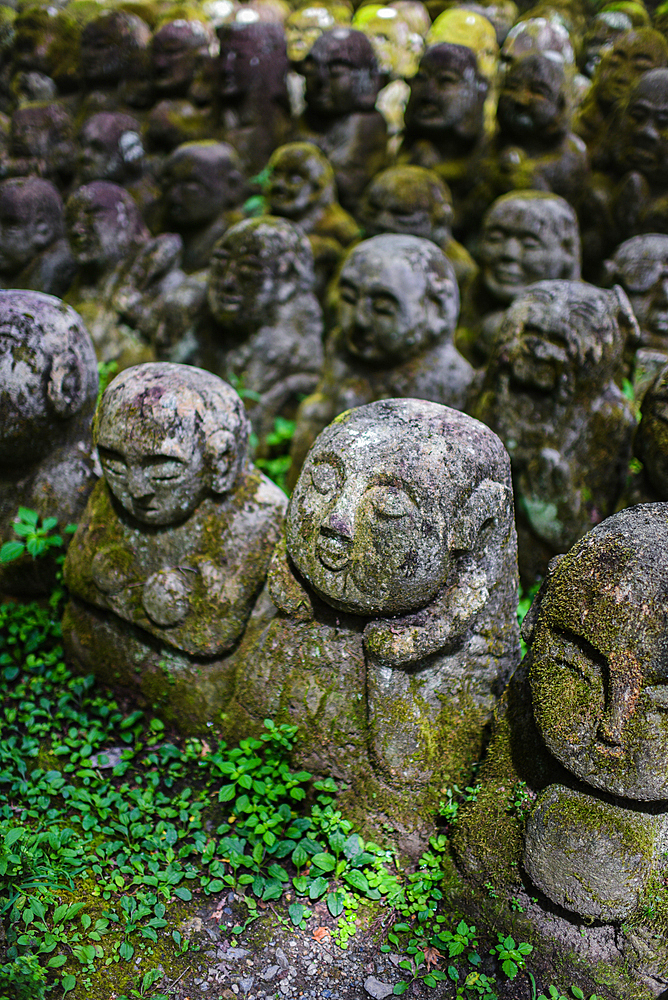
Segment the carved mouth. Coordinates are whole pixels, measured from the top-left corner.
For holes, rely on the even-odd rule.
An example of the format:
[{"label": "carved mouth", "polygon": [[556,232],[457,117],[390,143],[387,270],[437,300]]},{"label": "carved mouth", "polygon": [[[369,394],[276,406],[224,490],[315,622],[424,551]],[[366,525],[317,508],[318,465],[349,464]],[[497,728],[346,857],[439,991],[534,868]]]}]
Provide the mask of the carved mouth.
[{"label": "carved mouth", "polygon": [[524,276],[521,269],[511,266],[499,265],[493,269],[493,276],[498,283],[515,285],[524,282]]},{"label": "carved mouth", "polygon": [[649,325],[654,332],[663,334],[668,333],[668,309],[662,309],[660,310],[653,310],[650,315],[650,320]]},{"label": "carved mouth", "polygon": [[339,572],[347,567],[350,561],[351,547],[351,541],[339,535],[326,535],[321,532],[319,539],[316,545],[316,553],[321,563],[328,569],[335,572]]}]

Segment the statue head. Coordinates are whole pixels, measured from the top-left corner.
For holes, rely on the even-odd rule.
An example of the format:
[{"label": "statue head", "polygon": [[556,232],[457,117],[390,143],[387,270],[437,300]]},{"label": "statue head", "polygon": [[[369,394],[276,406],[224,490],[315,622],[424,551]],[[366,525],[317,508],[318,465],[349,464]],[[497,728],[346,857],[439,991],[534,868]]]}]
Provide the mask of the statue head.
[{"label": "statue head", "polygon": [[105,181],[96,181],[79,188],[70,196],[66,204],[66,230],[72,253],[77,263],[105,269],[119,263],[134,249],[148,240],[149,234],[136,203],[129,193],[119,186]]},{"label": "statue head", "polygon": [[381,82],[376,58],[370,41],[362,32],[342,27],[325,32],[316,40],[310,52],[301,63],[299,71],[305,77],[305,100],[309,110],[324,117],[334,117],[373,109]]},{"label": "statue head", "polygon": [[539,140],[558,140],[568,129],[570,114],[568,98],[568,81],[563,63],[550,57],[550,55],[530,54],[514,62],[505,74],[499,96],[497,112],[497,120],[504,139],[519,142]]},{"label": "statue head", "polygon": [[422,37],[413,32],[399,10],[392,6],[370,4],[358,8],[352,23],[353,27],[367,35],[373,47],[380,71],[394,79],[407,79],[415,74],[424,46]]},{"label": "statue head", "polygon": [[55,447],[68,442],[82,430],[82,424],[89,422],[94,409],[98,386],[97,364],[91,338],[77,313],[54,296],[27,290],[0,290],[0,457],[3,463],[14,466],[26,465],[50,455]]},{"label": "statue head", "polygon": [[153,85],[160,97],[185,95],[201,60],[214,54],[217,50],[217,42],[212,28],[205,21],[179,18],[161,25],[153,36],[151,43],[151,66]]},{"label": "statue head", "polygon": [[411,81],[411,91],[405,114],[406,131],[414,135],[437,136],[450,136],[472,142],[479,138],[483,130],[483,110],[489,84],[479,71],[475,55],[471,50],[463,45],[443,43],[428,48],[421,60],[418,71]]},{"label": "statue head", "polygon": [[521,21],[511,28],[503,44],[500,55],[501,68],[507,70],[516,60],[521,59],[530,54],[550,52],[565,65],[572,66],[576,60],[569,34],[563,24],[543,17],[537,17]]},{"label": "statue head", "polygon": [[217,91],[220,102],[234,104],[253,94],[262,102],[272,102],[282,100],[285,92],[288,65],[284,30],[279,24],[256,21],[249,23],[227,23],[218,28],[217,33],[220,45]]},{"label": "statue head", "polygon": [[636,432],[634,447],[635,453],[642,463],[644,473],[659,497],[668,497],[668,365],[657,374],[643,397],[641,407],[641,419]]},{"label": "statue head", "polygon": [[478,254],[482,280],[488,291],[501,302],[510,303],[531,284],[546,279],[578,279],[580,275],[580,237],[577,217],[572,207],[562,198],[551,193],[534,191],[516,191],[498,198],[485,214]]},{"label": "statue head", "polygon": [[121,184],[140,173],[143,166],[145,153],[141,137],[141,125],[136,119],[126,114],[109,112],[102,112],[92,116],[85,121],[79,133],[79,159],[78,180],[82,184],[97,180],[110,181]]},{"label": "statue head", "polygon": [[238,155],[232,147],[225,143],[208,140],[181,144],[167,158],[161,171],[160,182],[168,221],[177,227],[208,224],[224,211],[240,203],[243,197],[245,183]]},{"label": "statue head", "polygon": [[407,165],[388,168],[375,176],[365,191],[359,211],[360,220],[368,237],[389,233],[412,235],[431,240],[441,246],[450,238],[453,218],[452,196],[448,187],[435,172],[419,166]]},{"label": "statue head", "polygon": [[641,340],[657,346],[662,343],[668,349],[668,236],[659,234],[649,234],[634,237],[620,245],[606,267],[608,283],[618,283],[626,292],[641,331]]},{"label": "statue head", "polygon": [[39,72],[62,84],[73,81],[76,73],[76,59],[79,51],[80,29],[75,19],[68,11],[48,5],[23,7],[14,20],[14,43],[12,47],[14,66],[18,70]]},{"label": "statue head", "polygon": [[668,632],[668,570],[664,542],[668,543],[668,504],[648,504],[625,509],[595,527],[565,555],[553,560],[547,577],[529,613],[524,633],[530,645],[530,675],[535,720],[547,748],[563,765],[585,783],[610,794],[638,800],[666,799],[668,792],[668,733],[666,725],[668,694],[665,651]]},{"label": "statue head", "polygon": [[18,157],[37,157],[49,162],[56,152],[61,156],[64,152],[69,153],[73,164],[75,160],[74,127],[72,119],[65,109],[58,105],[41,101],[30,103],[17,109],[13,112],[10,129],[9,144],[11,155]]},{"label": "statue head", "polygon": [[6,277],[15,276],[40,253],[64,235],[64,209],[62,199],[56,187],[50,182],[34,176],[23,178],[12,178],[0,183],[0,273]]},{"label": "statue head", "polygon": [[81,71],[87,86],[108,86],[118,84],[122,79],[138,53],[148,50],[151,38],[151,32],[147,24],[140,18],[132,14],[119,10],[106,12],[88,22],[82,30],[81,41]]},{"label": "statue head", "polygon": [[288,218],[298,222],[313,208],[332,204],[336,201],[336,188],[333,168],[324,154],[315,145],[305,142],[295,142],[279,147],[272,155],[268,164],[269,180],[264,194],[271,214]]},{"label": "statue head", "polygon": [[490,81],[496,76],[499,54],[499,48],[494,27],[488,19],[470,10],[463,10],[455,7],[444,11],[435,20],[426,38],[428,46],[444,43],[466,46],[475,54],[478,68],[483,77]]},{"label": "statue head", "polygon": [[580,63],[582,72],[587,77],[592,78],[604,54],[612,49],[614,43],[621,34],[632,29],[632,24],[628,15],[620,11],[605,11],[592,18],[583,39]]},{"label": "statue head", "polygon": [[339,274],[336,292],[337,318],[347,350],[362,361],[382,367],[390,367],[422,353],[433,344],[453,336],[459,309],[459,291],[452,266],[441,249],[429,240],[407,235],[378,235],[357,245],[347,255]]},{"label": "statue head", "polygon": [[615,40],[610,50],[603,54],[593,80],[593,91],[600,106],[605,110],[609,110],[619,101],[625,98],[638,79],[647,71],[668,66],[668,43],[660,33],[650,28],[640,28],[624,32]]},{"label": "statue head", "polygon": [[619,171],[639,171],[651,182],[663,187],[668,181],[668,69],[655,69],[645,73],[631,89],[621,111],[612,140],[614,158]]},{"label": "statue head", "polygon": [[289,504],[286,523],[287,551],[296,569],[326,604],[357,615],[390,617],[428,606],[447,581],[456,578],[457,560],[480,549],[485,528],[508,531],[512,518],[509,459],[500,441],[486,426],[461,413],[435,403],[411,399],[391,399],[368,404],[341,414],[320,434],[307,457]]},{"label": "statue head", "polygon": [[249,424],[241,399],[231,387],[213,374],[190,366],[162,363],[145,363],[125,370],[111,382],[103,394],[94,421],[94,438],[108,487],[120,506],[138,522],[151,527],[166,527],[186,520],[208,495],[221,496],[231,491],[247,458]]},{"label": "statue head", "polygon": [[307,56],[316,40],[323,32],[349,22],[351,18],[351,12],[342,4],[338,5],[321,3],[315,0],[292,11],[285,22],[285,30],[288,59],[292,62],[300,62]]},{"label": "statue head", "polygon": [[265,216],[244,220],[229,229],[214,247],[209,274],[208,295],[209,306],[216,321],[224,327],[245,330],[252,330],[275,320],[278,309],[300,294],[312,293],[315,280],[313,254],[309,241],[300,229],[285,219]]},{"label": "statue head", "polygon": [[554,280],[537,282],[516,298],[504,314],[491,363],[509,371],[510,391],[537,393],[560,400],[575,400],[582,404],[607,387],[618,371],[626,336],[637,335],[637,327],[627,298],[618,285],[610,292],[580,281]]}]

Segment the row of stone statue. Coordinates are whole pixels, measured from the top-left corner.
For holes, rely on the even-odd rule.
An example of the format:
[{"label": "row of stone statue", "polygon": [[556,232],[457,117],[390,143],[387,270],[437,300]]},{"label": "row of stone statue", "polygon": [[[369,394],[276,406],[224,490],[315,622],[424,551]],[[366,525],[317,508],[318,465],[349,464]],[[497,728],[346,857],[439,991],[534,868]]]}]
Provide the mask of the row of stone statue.
[{"label": "row of stone statue", "polygon": [[[340,778],[367,824],[391,823],[404,850],[419,851],[444,785],[460,779],[481,751],[486,726],[502,692],[487,760],[477,776],[483,790],[459,828],[457,847],[462,863],[481,882],[512,869],[518,858],[550,905],[613,924],[636,912],[645,889],[661,869],[666,837],[665,657],[668,503],[631,506],[594,527],[569,553],[554,560],[524,626],[530,652],[519,671],[518,584],[511,459],[496,434],[475,419],[443,405],[416,399],[386,399],[341,414],[317,437],[290,500],[249,462],[250,423],[239,395],[220,378],[192,366],[150,362],[123,371],[104,391],[94,419],[93,438],[102,473],[97,483],[90,425],[97,384],[92,344],[75,313],[52,297],[21,291],[0,293],[3,517],[17,500],[78,518],[63,570],[70,595],[62,627],[68,661],[112,684],[126,686],[186,731],[249,735],[268,717],[300,726],[299,761],[312,770]],[[47,566],[25,557],[3,568],[3,588],[34,589]],[[654,446],[664,443],[667,370],[648,396],[654,401],[641,426],[659,424]],[[507,811],[508,794],[520,780],[537,801],[526,829]],[[564,322],[541,369],[546,381],[572,333]],[[533,312],[550,299],[551,285],[542,283],[524,307],[534,337]],[[610,312],[610,303],[578,300],[570,312]],[[587,372],[602,362],[591,351],[580,358]]]}]

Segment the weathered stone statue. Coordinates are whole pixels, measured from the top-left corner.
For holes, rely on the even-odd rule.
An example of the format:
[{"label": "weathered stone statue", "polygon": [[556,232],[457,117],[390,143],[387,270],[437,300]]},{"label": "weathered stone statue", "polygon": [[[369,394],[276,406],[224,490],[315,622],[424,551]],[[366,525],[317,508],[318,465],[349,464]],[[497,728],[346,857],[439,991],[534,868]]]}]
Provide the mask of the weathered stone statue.
[{"label": "weathered stone statue", "polygon": [[541,191],[516,191],[498,198],[485,214],[477,252],[480,269],[479,278],[472,284],[462,302],[461,328],[456,343],[477,366],[484,365],[488,360],[506,308],[534,282],[547,279],[565,279],[576,280],[580,278],[580,238],[577,217],[573,208],[559,196]]},{"label": "weathered stone statue", "polygon": [[428,48],[420,63],[419,70],[411,82],[411,93],[405,112],[405,133],[398,162],[413,164],[435,170],[451,189],[455,208],[455,232],[460,233],[471,221],[465,207],[466,199],[478,178],[486,145],[484,123],[484,104],[490,85],[478,68],[475,54],[465,46],[444,43]]},{"label": "weathered stone statue", "polygon": [[55,186],[51,182],[34,177],[15,178],[0,182],[0,284],[5,288],[27,288],[63,297],[71,284],[77,268],[65,236],[63,201]]},{"label": "weathered stone statue", "polygon": [[291,12],[285,23],[285,29],[288,59],[293,63],[301,62],[310,51],[313,45],[323,32],[334,28],[339,24],[349,22],[351,18],[351,11],[343,4],[323,3],[316,0],[312,3],[307,2]]},{"label": "weathered stone statue", "polygon": [[416,399],[387,399],[342,414],[318,437],[299,478],[286,517],[286,546],[276,550],[264,599],[260,601],[241,648],[236,717],[241,725],[288,717],[300,727],[299,762],[318,773],[332,774],[353,784],[348,804],[368,826],[390,821],[404,850],[417,854],[427,828],[429,805],[444,776],[461,775],[478,746],[499,687],[517,664],[515,538],[508,458],[497,437],[477,421],[449,408]]},{"label": "weathered stone statue", "polygon": [[520,572],[527,585],[545,573],[550,557],[567,550],[584,533],[614,510],[625,483],[635,422],[630,406],[617,386],[626,335],[637,336],[635,320],[623,290],[603,291],[585,283],[565,280],[538,282],[514,300],[502,321],[474,414],[498,434],[510,452],[517,509]]},{"label": "weathered stone statue", "polygon": [[233,146],[237,152],[249,177],[254,175],[264,167],[273,150],[288,140],[290,108],[286,80],[288,65],[284,33],[281,25],[257,21],[250,23],[233,23],[223,25],[217,29],[220,46],[217,81],[218,122],[217,137]]},{"label": "weathered stone statue", "polygon": [[217,49],[216,38],[212,28],[203,20],[192,20],[180,18],[162,24],[155,32],[151,41],[150,51],[152,82],[155,93],[158,98],[187,97],[195,75],[201,63],[212,56]]},{"label": "weathered stone statue", "polygon": [[[18,539],[11,528],[21,506],[36,510],[42,518],[56,517],[61,531],[71,522],[78,522],[97,477],[90,427],[98,389],[97,365],[91,340],[79,316],[57,298],[34,291],[4,290],[0,292],[0,527],[2,542]],[[56,564],[50,559],[35,560],[25,553],[19,560],[0,566],[0,593],[30,596],[49,594],[55,582]]]},{"label": "weathered stone statue", "polygon": [[66,187],[72,179],[76,164],[76,148],[74,140],[74,126],[70,114],[60,105],[46,102],[34,102],[18,108],[12,115],[7,152],[0,157],[0,176],[4,178],[20,176],[36,175],[51,180],[59,187]]},{"label": "weathered stone statue", "polygon": [[[183,242],[177,234],[164,234],[152,240],[134,200],[123,187],[103,181],[97,181],[80,188],[71,195],[66,206],[66,226],[71,249],[80,270],[66,297],[81,312],[89,327],[98,358],[102,361],[116,361],[120,368],[155,359],[157,329],[170,305],[162,300],[182,285],[186,276],[180,269]],[[204,295],[203,287],[194,293],[172,319],[168,339],[170,346],[189,330],[201,308]]]},{"label": "weathered stone statue", "polygon": [[496,197],[512,190],[532,188],[556,193],[575,205],[579,203],[588,174],[587,154],[583,141],[570,130],[570,91],[566,69],[563,63],[547,54],[534,53],[512,62],[503,79],[499,95],[497,114],[498,131],[483,169],[483,180],[477,196],[487,204]]},{"label": "weathered stone statue", "polygon": [[[665,847],[668,834],[665,715],[665,678],[662,666],[666,626],[665,594],[668,581],[665,554],[668,537],[668,504],[637,505],[619,513],[594,528],[564,556],[555,561],[525,621],[523,633],[530,650],[502,700],[487,760],[476,776],[482,787],[476,805],[465,809],[457,834],[460,857],[478,879],[493,869],[497,888],[511,874],[513,862],[521,862],[527,894],[536,895],[534,886],[558,909],[546,930],[561,938],[568,925],[559,911],[610,924],[623,924],[614,940],[605,941],[602,956],[621,965],[623,954],[626,971],[648,983],[666,962],[663,945],[642,949],[643,891],[665,872]],[[524,780],[529,819],[521,822],[507,810],[508,793]],[[518,885],[519,868],[511,878]]]},{"label": "weathered stone statue", "polygon": [[328,338],[323,372],[315,393],[300,405],[291,454],[290,483],[294,483],[308,451],[320,431],[341,412],[374,400],[396,397],[416,397],[464,409],[473,379],[473,369],[454,347],[453,338],[459,307],[459,295],[454,270],[442,251],[431,241],[412,236],[382,235],[360,243],[349,252],[339,274],[336,292],[336,325]]},{"label": "weathered stone statue", "polygon": [[104,475],[92,495],[71,545],[64,572],[71,597],[62,626],[70,661],[106,680],[131,687],[185,731],[207,732],[207,722],[218,728],[219,714],[229,697],[231,680],[229,654],[238,642],[263,583],[285,510],[285,496],[247,461],[249,427],[242,403],[234,390],[212,374],[187,366],[148,363],[125,371],[105,390],[93,428]]},{"label": "weathered stone statue", "polygon": [[293,139],[314,142],[322,150],[334,168],[339,199],[344,208],[353,212],[364,187],[375,174],[387,164],[387,128],[384,118],[374,107],[381,83],[376,59],[370,42],[363,33],[346,28],[337,28],[323,33],[315,42],[309,54],[297,67],[304,77],[306,109],[295,126]]},{"label": "weathered stone statue", "polygon": [[664,365],[649,386],[642,399],[639,422],[634,441],[634,451],[642,464],[642,469],[632,480],[631,489],[626,491],[624,507],[634,504],[668,500],[668,436],[665,431],[668,420],[668,366]]},{"label": "weathered stone statue", "polygon": [[12,71],[11,91],[21,104],[22,99],[39,99],[38,92],[46,99],[71,92],[79,82],[77,61],[81,32],[75,18],[66,10],[51,6],[32,5],[24,7],[18,12],[13,26],[14,39],[11,47]]},{"label": "weathered stone statue", "polygon": [[592,18],[582,41],[582,48],[579,60],[579,65],[582,73],[592,79],[601,61],[602,56],[612,49],[614,43],[622,33],[632,29],[631,19],[621,11],[605,11]]},{"label": "weathered stone statue", "polygon": [[441,248],[452,264],[461,292],[475,277],[479,269],[468,252],[452,235],[453,211],[451,191],[435,171],[409,164],[387,168],[375,177],[365,191],[358,214],[367,237],[389,233],[412,235],[432,240]]},{"label": "weathered stone statue", "polygon": [[352,27],[363,32],[369,39],[373,47],[379,70],[385,80],[389,81],[379,92],[375,106],[385,117],[390,137],[389,149],[394,153],[398,145],[398,135],[403,131],[405,107],[411,90],[406,81],[414,76],[425,47],[424,38],[413,31],[399,10],[391,6],[376,4],[369,4],[359,7],[353,18]]},{"label": "weathered stone statue", "polygon": [[315,281],[313,257],[309,241],[299,228],[283,219],[266,216],[244,221],[231,228],[215,247],[211,262],[208,290],[208,302],[213,321],[201,333],[202,357],[206,368],[239,385],[250,413],[254,429],[261,439],[272,430],[275,416],[294,412],[299,395],[313,391],[322,367],[322,310],[313,292]]},{"label": "weathered stone statue", "polygon": [[245,185],[240,158],[230,144],[210,140],[181,144],[165,161],[160,176],[162,195],[162,228],[181,235],[184,245],[183,267],[188,273],[209,267],[213,247],[228,228],[242,218],[239,208],[244,197]]},{"label": "weathered stone statue", "polygon": [[127,107],[144,107],[150,100],[151,89],[150,56],[149,47],[151,39],[151,32],[147,24],[136,15],[120,10],[112,10],[103,12],[84,26],[81,36],[80,64],[84,87],[81,111],[86,117],[96,112],[106,110],[112,111],[123,110]]},{"label": "weathered stone statue", "polygon": [[268,163],[269,177],[264,193],[269,214],[286,218],[297,225],[308,235],[313,252],[319,293],[323,292],[346,247],[362,235],[358,223],[338,204],[333,167],[319,148],[311,143],[288,143],[275,151]]},{"label": "weathered stone statue", "polygon": [[444,11],[434,21],[427,35],[426,41],[428,46],[444,43],[467,46],[475,55],[478,68],[482,75],[490,82],[495,79],[498,67],[499,49],[496,37],[496,32],[490,21],[479,13],[455,7]]}]

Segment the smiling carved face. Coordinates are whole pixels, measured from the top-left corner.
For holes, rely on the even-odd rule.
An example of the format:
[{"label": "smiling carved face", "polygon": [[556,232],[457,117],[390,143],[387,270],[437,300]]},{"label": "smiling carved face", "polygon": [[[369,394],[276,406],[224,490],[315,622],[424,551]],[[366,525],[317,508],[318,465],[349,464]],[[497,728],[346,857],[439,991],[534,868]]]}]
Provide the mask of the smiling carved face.
[{"label": "smiling carved face", "polygon": [[[287,515],[287,541],[289,554],[299,571],[323,600],[336,608],[367,616],[396,614],[424,606],[434,598],[446,579],[450,560],[447,542],[447,525],[435,484],[434,468],[426,470],[415,459],[423,449],[424,439],[411,427],[396,428],[395,421],[359,423],[339,419],[320,435],[307,459],[294,492]],[[424,453],[425,465],[429,466],[429,456]]]}]

